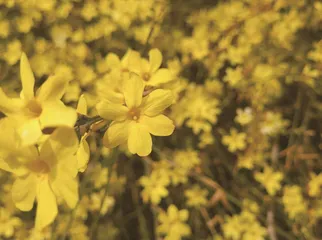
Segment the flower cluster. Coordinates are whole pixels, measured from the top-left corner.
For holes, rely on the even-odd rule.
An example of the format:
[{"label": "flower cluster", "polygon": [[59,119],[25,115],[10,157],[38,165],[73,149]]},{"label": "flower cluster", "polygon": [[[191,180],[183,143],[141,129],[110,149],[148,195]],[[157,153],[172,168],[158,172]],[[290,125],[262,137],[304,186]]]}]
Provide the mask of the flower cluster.
[{"label": "flower cluster", "polygon": [[145,239],[165,239],[169,240],[190,239],[219,240],[278,239],[322,239],[321,227],[322,209],[321,191],[322,109],[322,42],[321,38],[322,6],[321,1],[299,0],[172,1],[168,0],[0,0],[0,239],[34,240]]}]

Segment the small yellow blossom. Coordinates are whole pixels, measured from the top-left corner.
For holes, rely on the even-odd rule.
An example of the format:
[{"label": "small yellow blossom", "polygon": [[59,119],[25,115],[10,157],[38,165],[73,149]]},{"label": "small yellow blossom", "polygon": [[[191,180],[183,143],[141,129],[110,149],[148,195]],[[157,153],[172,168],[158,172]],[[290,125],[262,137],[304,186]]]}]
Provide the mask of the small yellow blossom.
[{"label": "small yellow blossom", "polygon": [[159,213],[158,220],[160,224],[157,228],[157,232],[161,235],[165,235],[165,240],[179,240],[183,238],[184,237],[190,236],[191,232],[190,227],[185,223],[188,219],[189,215],[188,211],[184,209],[179,211],[175,205],[170,205],[167,210],[167,212],[163,212],[163,211]]},{"label": "small yellow blossom", "polygon": [[18,61],[20,57],[22,52],[22,48],[21,43],[18,39],[14,40],[7,45],[7,49],[2,56],[9,65],[13,65]]},{"label": "small yellow blossom", "polygon": [[1,38],[5,38],[8,37],[8,36],[10,32],[10,26],[9,22],[5,20],[1,20],[0,23],[0,36]]},{"label": "small yellow blossom", "polygon": [[237,116],[235,117],[235,121],[241,125],[243,126],[249,124],[252,120],[253,118],[252,109],[248,107],[244,109],[237,109]]},{"label": "small yellow blossom", "polygon": [[[222,227],[224,233],[225,239],[240,240],[251,240],[255,239],[262,240],[266,239],[267,231],[265,227],[261,226],[257,220],[254,212],[249,211],[253,209],[245,209],[239,214],[234,215],[230,217],[230,216],[226,217],[225,222]],[[254,205],[252,208],[258,209],[258,206]],[[250,203],[245,204],[245,200],[242,205],[249,205]]]},{"label": "small yellow blossom", "polygon": [[274,196],[275,195],[277,191],[281,189],[281,182],[283,178],[283,174],[282,173],[277,171],[275,173],[272,168],[268,166],[265,166],[264,171],[263,173],[258,173],[260,172],[255,173],[255,179],[263,185],[270,196]]},{"label": "small yellow blossom", "polygon": [[307,210],[307,204],[304,199],[300,187],[296,185],[292,185],[294,186],[285,186],[283,191],[283,195],[282,199],[285,210],[291,219],[300,219],[301,215],[302,215],[306,214]]},{"label": "small yellow blossom", "polygon": [[16,228],[20,227],[22,224],[22,223],[21,219],[10,214],[7,209],[0,207],[0,237],[3,236],[6,238],[10,238],[13,237],[14,233]]},{"label": "small yellow blossom", "polygon": [[197,207],[203,206],[207,204],[207,199],[208,191],[205,189],[201,189],[198,185],[194,185],[189,189],[185,190],[185,195],[188,200],[187,201],[187,205],[191,207]]},{"label": "small yellow blossom", "polygon": [[224,144],[228,146],[228,150],[231,152],[235,152],[238,150],[244,150],[246,147],[246,134],[244,133],[238,133],[236,129],[232,128],[230,131],[230,135],[227,135],[223,136],[222,140]]},{"label": "small yellow blossom", "polygon": [[144,188],[141,194],[142,197],[144,202],[152,201],[150,202],[153,204],[159,204],[162,198],[166,197],[168,194],[167,186],[168,186],[170,182],[168,177],[166,175],[160,174],[157,172],[152,172],[152,173],[149,177],[145,176],[141,177],[139,181],[141,186]]},{"label": "small yellow blossom", "polygon": [[166,68],[160,68],[160,67],[162,63],[162,53],[157,49],[153,49],[149,51],[149,62],[145,59],[141,58],[142,59],[129,59],[130,62],[131,60],[132,65],[130,65],[130,69],[134,72],[141,76],[147,86],[159,86],[160,84],[164,84],[174,79],[170,70]]},{"label": "small yellow blossom", "polygon": [[309,188],[308,194],[312,197],[317,197],[321,196],[322,178],[322,173],[321,173],[317,175],[313,173],[311,175],[311,179],[308,184],[308,188]]}]

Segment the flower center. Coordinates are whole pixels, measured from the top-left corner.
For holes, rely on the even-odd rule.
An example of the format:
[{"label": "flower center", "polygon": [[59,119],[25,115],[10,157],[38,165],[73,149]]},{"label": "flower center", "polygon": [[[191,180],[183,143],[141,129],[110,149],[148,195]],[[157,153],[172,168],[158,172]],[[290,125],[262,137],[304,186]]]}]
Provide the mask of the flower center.
[{"label": "flower center", "polygon": [[140,110],[136,108],[132,108],[128,113],[128,118],[131,120],[137,121],[140,117]]},{"label": "flower center", "polygon": [[48,164],[45,161],[41,160],[35,160],[37,161],[33,161],[28,164],[28,166],[29,170],[35,173],[40,174],[46,174],[50,172],[50,168]]},{"label": "flower center", "polygon": [[32,99],[27,102],[26,107],[28,111],[31,115],[35,117],[39,117],[42,112],[42,108],[40,103],[35,99]]},{"label": "flower center", "polygon": [[150,74],[148,73],[143,73],[142,77],[144,81],[149,81],[150,77]]}]

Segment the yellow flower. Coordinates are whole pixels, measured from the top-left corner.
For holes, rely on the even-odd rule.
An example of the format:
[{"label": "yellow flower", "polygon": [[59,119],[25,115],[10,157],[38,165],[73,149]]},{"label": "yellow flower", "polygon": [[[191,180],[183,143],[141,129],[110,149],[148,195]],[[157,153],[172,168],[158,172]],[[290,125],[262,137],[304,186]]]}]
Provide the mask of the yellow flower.
[{"label": "yellow flower", "polygon": [[243,126],[249,124],[253,119],[252,109],[250,107],[246,107],[248,108],[242,109],[238,108],[236,112],[237,112],[237,116],[235,117],[235,121],[241,125]]},{"label": "yellow flower", "polygon": [[145,59],[141,58],[142,59],[130,59],[130,66],[129,66],[131,70],[141,76],[147,86],[159,86],[160,84],[164,84],[174,79],[170,70],[166,68],[160,68],[160,67],[162,63],[162,53],[157,49],[153,49],[149,51],[149,62]]},{"label": "yellow flower", "polygon": [[322,175],[321,173],[317,175],[313,173],[311,173],[311,178],[308,184],[309,191],[308,192],[309,196],[313,197],[317,197],[321,195],[322,179]]},{"label": "yellow flower", "polygon": [[281,189],[281,182],[283,178],[283,174],[280,172],[274,172],[272,168],[267,166],[266,166],[263,173],[258,173],[260,172],[255,173],[255,179],[263,185],[270,196],[274,196],[275,195],[277,191]]},{"label": "yellow flower", "polygon": [[[58,196],[65,200],[67,204],[70,208],[74,208],[78,200],[78,183],[76,178],[77,172],[77,162],[76,153],[78,146],[78,139],[76,134],[72,128],[57,128],[47,140],[42,145],[39,149],[33,145],[16,154],[1,159],[0,167],[5,166],[4,170],[14,173],[17,177],[12,187],[12,198],[17,208],[23,211],[30,211],[33,207],[35,199],[38,202],[36,216],[35,228],[42,229],[54,221],[58,211],[56,197]],[[7,136],[2,136],[0,143],[0,152],[7,147],[4,143]],[[12,136],[13,143],[18,142]]]},{"label": "yellow flower", "polygon": [[5,60],[9,65],[13,65],[18,61],[22,51],[21,48],[21,43],[18,39],[14,40],[7,45],[7,49],[6,52],[3,53],[3,57]]},{"label": "yellow flower", "polygon": [[22,139],[24,145],[34,144],[42,134],[42,131],[60,126],[73,127],[76,121],[77,117],[76,111],[70,107],[66,107],[60,100],[64,93],[67,82],[64,79],[53,76],[49,78],[45,82],[37,91],[35,97],[34,90],[35,80],[27,58],[24,53],[21,57],[20,71],[22,86],[22,90],[20,98],[8,98],[0,87],[0,111],[6,115],[15,119],[18,125],[18,132]]},{"label": "yellow flower", "polygon": [[3,236],[6,238],[10,238],[13,237],[14,233],[16,228],[20,227],[22,224],[22,223],[21,219],[12,215],[8,210],[8,209],[0,207],[0,237]]},{"label": "yellow flower", "polygon": [[99,115],[103,118],[109,120],[113,120],[105,134],[103,140],[104,145],[107,147],[112,148],[127,142],[129,151],[133,154],[137,154],[141,156],[146,156],[152,152],[152,139],[150,134],[157,136],[170,136],[174,130],[174,126],[171,120],[160,112],[171,105],[173,101],[172,91],[159,89],[151,92],[148,96],[142,97],[144,89],[144,84],[141,78],[135,74],[132,74],[129,78],[125,79],[125,83],[123,88],[123,92],[125,101],[125,105],[112,103],[106,100],[103,100],[98,103],[96,107]]},{"label": "yellow flower", "polygon": [[225,239],[240,240],[238,239],[246,240],[250,240],[254,239],[259,240],[264,240],[266,235],[267,235],[267,231],[265,227],[261,226],[259,222],[256,217],[258,213],[259,208],[257,204],[253,202],[249,202],[247,199],[243,201],[243,210],[240,214],[236,214],[232,216],[228,216],[225,218],[225,222],[222,226],[223,231]]},{"label": "yellow flower", "polygon": [[97,91],[99,96],[105,100],[115,103],[124,104],[124,97],[122,92],[123,80],[129,77],[130,70],[129,67],[131,62],[136,62],[140,60],[140,56],[139,52],[130,49],[129,48],[121,60],[117,55],[113,53],[109,53],[99,67],[100,71],[107,73],[102,80],[97,83]]},{"label": "yellow flower", "polygon": [[208,192],[206,189],[202,189],[197,185],[193,185],[193,186],[185,191],[185,195],[188,200],[187,201],[187,205],[193,207],[198,207],[203,206],[207,204],[207,198]]},{"label": "yellow flower", "polygon": [[9,35],[10,31],[10,26],[9,21],[5,20],[1,20],[0,23],[0,36],[1,38],[5,38]]},{"label": "yellow flower", "polygon": [[235,152],[238,150],[244,150],[246,147],[246,134],[244,133],[238,133],[236,129],[235,130],[234,128],[230,130],[230,135],[223,136],[222,142],[226,145],[228,146],[228,150],[231,152]]},{"label": "yellow flower", "polygon": [[149,177],[145,176],[141,177],[139,181],[141,186],[145,187],[141,193],[144,202],[148,202],[150,200],[152,204],[159,204],[162,198],[168,196],[168,192],[167,188],[168,184],[169,186],[170,180],[167,175],[161,174],[159,173],[161,172],[152,172],[152,173]]},{"label": "yellow flower", "polygon": [[189,226],[185,223],[188,219],[189,215],[189,213],[186,209],[180,210],[179,211],[175,205],[170,205],[167,210],[167,212],[161,212],[158,217],[158,222],[159,220],[160,224],[157,228],[157,232],[162,235],[166,235],[165,240],[179,240],[190,235],[191,234],[191,230]]},{"label": "yellow flower", "polygon": [[299,218],[307,212],[307,204],[304,199],[301,191],[301,187],[297,186],[298,185],[294,185],[292,186],[288,186],[284,187],[283,195],[282,200],[285,210],[288,214],[290,218],[294,220]]}]

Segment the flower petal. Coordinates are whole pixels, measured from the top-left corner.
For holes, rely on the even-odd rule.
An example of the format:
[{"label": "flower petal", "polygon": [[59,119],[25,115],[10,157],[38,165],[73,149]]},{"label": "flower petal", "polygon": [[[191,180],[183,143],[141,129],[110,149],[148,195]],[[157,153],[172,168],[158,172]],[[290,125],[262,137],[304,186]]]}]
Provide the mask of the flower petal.
[{"label": "flower petal", "polygon": [[117,68],[121,66],[121,62],[118,56],[114,53],[109,53],[105,58],[106,65],[110,68],[113,69],[113,68]]},{"label": "flower petal", "polygon": [[36,176],[32,174],[25,175],[27,176],[17,178],[14,183],[12,187],[12,198],[17,208],[21,210],[22,211],[30,211],[33,207],[34,201],[36,196],[37,184],[37,178]]},{"label": "flower petal", "polygon": [[129,110],[126,106],[119,104],[112,103],[107,101],[100,101],[96,106],[97,111],[100,116],[105,119],[110,120],[115,120],[120,121],[125,120],[126,117]]},{"label": "flower petal", "polygon": [[138,74],[139,74],[141,70],[140,64],[141,62],[141,58],[140,53],[131,49],[128,49],[126,53],[123,57],[121,61],[122,67],[126,69],[123,70],[127,70],[129,69],[132,71],[130,72],[134,72]]},{"label": "flower petal", "polygon": [[117,121],[112,122],[109,127],[105,133],[103,138],[103,142],[104,146],[109,148],[113,148],[117,146],[126,142],[128,138],[129,127],[131,122],[132,121],[126,120],[121,122],[115,122]]},{"label": "flower petal", "polygon": [[86,140],[87,135],[86,137],[86,135],[81,138],[81,139],[79,147],[77,151],[77,167],[80,172],[84,172],[86,170],[88,162],[90,158],[90,151],[89,146]]},{"label": "flower petal", "polygon": [[42,112],[40,116],[40,123],[43,130],[45,128],[56,127],[64,126],[69,127],[73,127],[75,124],[77,119],[77,115],[76,110],[70,107],[65,106],[62,102],[56,101],[58,102],[48,102],[42,105]]},{"label": "flower petal", "polygon": [[152,139],[150,134],[145,126],[139,123],[133,123],[135,124],[131,124],[129,131],[128,143],[128,147],[129,151],[133,154],[137,154],[140,156],[146,156],[150,154],[152,150]]},{"label": "flower petal", "polygon": [[116,104],[124,104],[124,95],[122,93],[114,91],[115,90],[111,89],[101,88],[97,90],[97,91],[99,98],[103,100],[103,101],[107,101]]},{"label": "flower petal", "polygon": [[157,89],[145,97],[143,98],[142,105],[142,111],[145,115],[150,116],[155,116],[159,114],[173,103],[174,99],[172,92],[169,90]]},{"label": "flower petal", "polygon": [[25,53],[22,53],[20,64],[20,76],[21,78],[23,95],[25,99],[32,99],[34,96],[34,89],[35,79],[33,73],[31,69],[30,64],[27,57]]},{"label": "flower petal", "polygon": [[82,94],[79,99],[76,111],[78,111],[76,112],[83,115],[87,115],[88,110],[86,98],[85,98],[84,94]]},{"label": "flower petal", "polygon": [[23,103],[21,99],[17,98],[9,98],[3,91],[1,87],[0,89],[0,112],[4,113],[5,115],[9,115],[14,113],[18,111],[23,105]]},{"label": "flower petal", "polygon": [[150,133],[151,134],[157,136],[168,136],[172,134],[174,130],[175,127],[172,121],[167,117],[163,115],[159,115],[154,117],[142,116],[140,118],[140,123],[144,124],[147,128]]},{"label": "flower petal", "polygon": [[150,50],[149,53],[150,72],[151,73],[153,73],[161,66],[162,62],[162,54],[159,50],[155,48],[155,49]]},{"label": "flower petal", "polygon": [[39,89],[37,93],[37,98],[40,102],[49,101],[55,101],[60,100],[65,92],[65,91],[68,81],[65,79],[55,76],[50,76],[42,85]]},{"label": "flower petal", "polygon": [[55,177],[51,184],[53,189],[56,194],[62,197],[70,208],[74,208],[75,207],[77,203],[79,198],[78,189],[78,185],[77,178],[76,178],[66,173],[59,175]]},{"label": "flower petal", "polygon": [[[77,172],[77,158],[75,161],[74,156],[77,151],[79,146],[79,142],[76,134],[74,128],[61,127],[57,128],[43,144],[40,150],[40,158],[47,162],[50,166],[59,165],[63,165],[64,167],[63,171],[68,171],[70,175],[76,176]],[[59,175],[58,171],[56,174]]]},{"label": "flower petal", "polygon": [[157,70],[151,77],[147,83],[147,85],[152,86],[157,86],[161,84],[167,83],[173,80],[173,76],[170,70],[165,68],[160,68],[162,69]]},{"label": "flower petal", "polygon": [[37,201],[38,203],[36,215],[36,221],[35,225],[36,229],[40,230],[51,224],[53,222],[57,215],[58,211],[57,205],[56,198],[49,184],[48,179],[42,179],[39,183],[38,187],[37,196]]},{"label": "flower petal", "polygon": [[126,104],[129,107],[127,108],[137,107],[141,104],[144,87],[144,83],[142,79],[137,75],[135,74],[131,74],[130,77],[125,80],[123,90],[124,95]]},{"label": "flower petal", "polygon": [[32,119],[26,120],[26,122],[22,124],[22,126],[17,129],[18,134],[20,135],[21,141],[21,145],[24,146],[31,145],[35,144],[40,137],[41,137],[42,133],[40,125],[39,120],[38,118],[34,118]]}]

